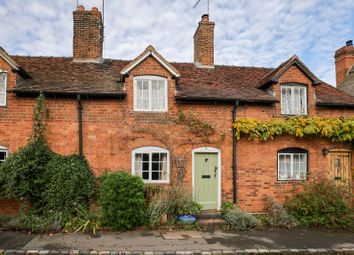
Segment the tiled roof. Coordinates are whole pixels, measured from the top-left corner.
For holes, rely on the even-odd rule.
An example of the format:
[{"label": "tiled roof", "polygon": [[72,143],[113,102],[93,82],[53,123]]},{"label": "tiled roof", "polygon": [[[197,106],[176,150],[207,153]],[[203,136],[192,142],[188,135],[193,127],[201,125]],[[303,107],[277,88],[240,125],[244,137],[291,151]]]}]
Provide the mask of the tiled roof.
[{"label": "tiled roof", "polygon": [[316,103],[317,105],[328,106],[335,106],[350,107],[354,107],[354,97],[343,91],[336,88],[322,81],[319,85],[315,86],[316,99]]},{"label": "tiled roof", "polygon": [[188,63],[176,63],[175,65],[182,75],[178,81],[177,92],[176,98],[180,100],[200,100],[207,99],[212,100],[233,101],[238,100],[252,102],[274,102],[275,98],[263,90],[256,88],[259,80],[261,78],[272,70],[268,68],[244,67],[228,66],[219,66],[217,65],[213,68],[197,68],[194,64]]},{"label": "tiled roof", "polygon": [[[34,57],[12,56],[12,59],[26,71],[32,77],[29,79],[20,79],[14,89],[15,93],[37,93],[40,91],[47,93],[77,95],[75,94],[116,97],[124,97],[126,92],[121,81],[121,71],[132,61],[118,60],[106,60],[102,63],[93,63],[73,62],[72,58],[54,57]],[[198,68],[192,63],[170,63],[181,75],[177,80],[176,99],[180,100],[227,101],[235,101],[237,100],[247,102],[271,103],[276,101],[275,97],[264,90],[259,88],[259,84],[266,79],[277,74],[281,71],[285,64],[276,69],[255,67],[247,67],[227,66],[217,65],[213,68]],[[319,84],[315,86],[317,103],[321,105],[346,106],[354,107],[354,98],[343,92],[319,80]]]},{"label": "tiled roof", "polygon": [[93,63],[73,62],[72,58],[54,57],[31,57],[13,56],[13,58],[18,63],[31,75],[32,79],[22,79],[18,81],[14,91],[21,93],[30,93],[42,91],[47,93],[60,94],[93,94],[103,96],[124,96],[126,92],[120,80],[120,70],[130,62],[128,61],[118,61],[106,60],[102,63]]}]

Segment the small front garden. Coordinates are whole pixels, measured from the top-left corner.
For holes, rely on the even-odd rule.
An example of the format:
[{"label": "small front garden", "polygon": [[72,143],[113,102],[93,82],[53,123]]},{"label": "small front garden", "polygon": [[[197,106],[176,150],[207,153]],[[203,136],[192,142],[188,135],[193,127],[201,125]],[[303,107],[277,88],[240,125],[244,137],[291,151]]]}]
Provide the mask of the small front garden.
[{"label": "small front garden", "polygon": [[[36,100],[33,118],[33,130],[27,145],[10,155],[8,159],[0,166],[0,193],[2,197],[19,201],[22,205],[18,216],[14,217],[0,216],[0,227],[37,232],[54,232],[58,231],[85,232],[89,231],[96,235],[99,230],[105,229],[121,231],[132,230],[142,228],[155,229],[164,226],[184,226],[183,222],[195,228],[199,227],[196,223],[192,224],[200,212],[201,206],[193,200],[192,193],[189,189],[180,184],[166,188],[145,185],[142,179],[122,171],[107,173],[96,179],[87,161],[83,158],[77,155],[62,156],[54,152],[48,147],[45,137],[45,126],[44,122],[45,102],[44,96],[40,95]],[[351,194],[343,188],[337,186],[332,182],[324,179],[317,183],[306,184],[304,190],[286,201],[284,205],[279,204],[271,198],[267,198],[268,208],[266,215],[257,216],[244,212],[230,202],[223,203],[222,210],[222,216],[225,221],[224,228],[234,230],[245,230],[264,227],[273,228],[316,227],[353,229],[353,209],[350,204]]]}]

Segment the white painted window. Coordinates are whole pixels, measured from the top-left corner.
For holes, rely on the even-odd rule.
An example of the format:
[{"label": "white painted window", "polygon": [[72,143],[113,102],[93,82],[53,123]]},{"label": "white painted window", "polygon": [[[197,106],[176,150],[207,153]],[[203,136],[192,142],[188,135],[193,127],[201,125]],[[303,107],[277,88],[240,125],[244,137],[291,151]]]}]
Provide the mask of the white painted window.
[{"label": "white painted window", "polygon": [[278,152],[278,180],[306,180],[307,172],[307,151],[300,149],[285,149]]},{"label": "white painted window", "polygon": [[165,78],[154,76],[142,76],[134,78],[134,111],[153,111],[151,112],[161,111],[159,112],[167,111],[168,107],[167,79]]},{"label": "white painted window", "polygon": [[307,115],[307,89],[305,86],[287,85],[282,85],[281,88],[281,114],[288,115]]},{"label": "white painted window", "polygon": [[133,150],[132,155],[132,174],[141,177],[145,182],[152,183],[169,183],[170,177],[170,172],[169,151],[158,147],[144,147]]},{"label": "white painted window", "polygon": [[6,98],[7,82],[7,73],[0,70],[0,106],[6,106]]},{"label": "white painted window", "polygon": [[8,155],[8,151],[5,147],[1,147],[0,145],[0,164],[5,161]]}]

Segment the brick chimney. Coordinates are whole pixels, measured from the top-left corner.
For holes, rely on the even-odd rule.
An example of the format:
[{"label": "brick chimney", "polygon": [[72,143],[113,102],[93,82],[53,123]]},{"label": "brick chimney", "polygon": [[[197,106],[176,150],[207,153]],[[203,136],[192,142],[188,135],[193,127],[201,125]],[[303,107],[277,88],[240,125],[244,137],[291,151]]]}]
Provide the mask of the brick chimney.
[{"label": "brick chimney", "polygon": [[210,21],[209,20],[209,14],[204,14],[201,18],[197,29],[194,35],[194,62],[197,67],[201,67],[212,68],[214,67],[214,31],[215,23]]},{"label": "brick chimney", "polygon": [[103,60],[102,56],[103,44],[103,22],[101,13],[96,6],[89,10],[85,10],[84,6],[79,5],[76,11],[73,12],[73,60],[77,62],[92,62],[99,63]]},{"label": "brick chimney", "polygon": [[335,60],[336,76],[336,80],[337,88],[344,81],[348,73],[348,72],[354,64],[354,51],[353,42],[354,41],[350,40],[346,42],[346,46],[343,47],[339,49],[335,52]]}]

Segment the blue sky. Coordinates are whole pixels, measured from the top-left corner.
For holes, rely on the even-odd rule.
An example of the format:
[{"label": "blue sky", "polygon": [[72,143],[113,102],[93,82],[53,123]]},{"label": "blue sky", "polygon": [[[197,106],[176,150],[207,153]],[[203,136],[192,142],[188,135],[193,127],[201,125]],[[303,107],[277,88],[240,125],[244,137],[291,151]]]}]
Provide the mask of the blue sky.
[{"label": "blue sky", "polygon": [[[211,0],[210,19],[216,22],[215,33],[216,64],[275,67],[294,54],[298,55],[318,77],[332,84],[335,80],[334,59],[334,51],[345,44],[347,40],[354,39],[354,0]],[[197,8],[193,10],[194,0],[106,0],[105,17],[105,58],[132,59],[151,43],[169,61],[193,62],[193,35],[201,16],[206,10],[206,0],[202,0]],[[75,8],[77,0],[0,0],[0,18],[1,30],[0,43],[10,54],[28,55],[72,56],[72,12]],[[96,5],[101,9],[102,0],[78,0],[88,9]]]}]

